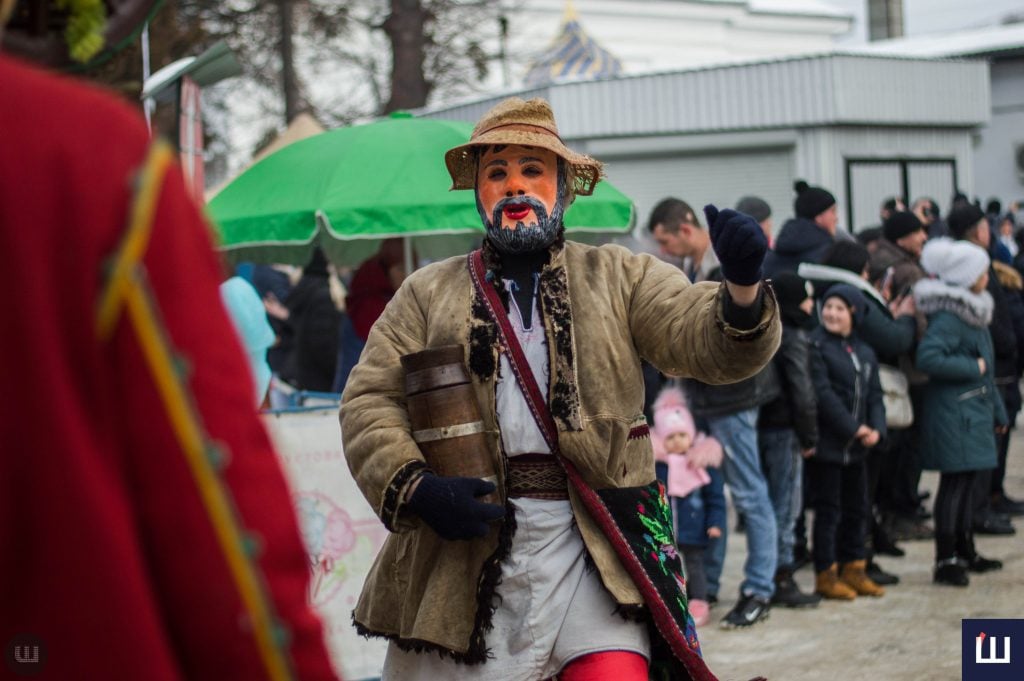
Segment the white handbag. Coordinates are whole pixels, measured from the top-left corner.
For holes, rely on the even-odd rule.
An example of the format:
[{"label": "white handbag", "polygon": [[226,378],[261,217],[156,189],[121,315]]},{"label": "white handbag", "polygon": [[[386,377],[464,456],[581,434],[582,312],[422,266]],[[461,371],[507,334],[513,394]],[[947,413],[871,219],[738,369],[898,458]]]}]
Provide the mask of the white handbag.
[{"label": "white handbag", "polygon": [[883,400],[886,413],[886,425],[890,428],[902,429],[913,425],[913,408],[909,393],[909,383],[905,374],[898,368],[880,363],[879,368],[879,378],[883,394]]}]

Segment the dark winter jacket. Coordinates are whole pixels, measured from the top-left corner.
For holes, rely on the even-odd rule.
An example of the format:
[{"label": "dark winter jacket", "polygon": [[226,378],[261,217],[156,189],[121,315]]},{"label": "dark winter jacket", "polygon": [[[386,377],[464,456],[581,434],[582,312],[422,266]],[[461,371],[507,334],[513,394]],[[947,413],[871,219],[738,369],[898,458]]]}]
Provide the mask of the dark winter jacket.
[{"label": "dark winter jacket", "polygon": [[1018,340],[1011,308],[1010,293],[1005,290],[994,267],[990,267],[987,289],[992,298],[993,304],[992,319],[988,327],[991,334],[995,358],[994,365],[994,377],[997,383],[1016,380],[1018,376],[1017,370],[1018,360]]},{"label": "dark winter jacket", "polygon": [[805,262],[820,263],[835,240],[828,232],[806,218],[792,218],[783,225],[777,237],[772,250],[767,253],[764,262],[764,274],[769,278],[782,271],[796,272],[799,265]]},{"label": "dark winter jacket", "polygon": [[854,436],[861,424],[876,429],[884,439],[886,432],[885,413],[878,373],[878,362],[873,350],[854,333],[846,338],[829,333],[823,326],[811,333],[811,370],[818,406],[819,439],[815,458],[821,461],[846,465],[863,460],[867,451]]},{"label": "dark winter jacket", "polygon": [[706,384],[694,379],[684,379],[683,384],[691,412],[695,417],[708,418],[730,415],[766,404],[780,395],[780,383],[774,363],[769,362],[764,368],[752,377],[736,383],[717,385]]},{"label": "dark winter jacket", "polygon": [[[258,294],[264,299],[272,294],[282,305],[287,300],[292,287],[287,274],[275,269],[271,265],[257,264],[253,266],[252,277],[252,283]],[[267,362],[274,373],[280,374],[283,370],[293,344],[293,331],[286,321],[270,316],[268,320],[277,337],[276,343],[267,351]]]},{"label": "dark winter jacket", "polygon": [[288,322],[293,331],[293,344],[281,376],[291,384],[303,390],[327,392],[331,390],[335,375],[339,342],[340,315],[331,298],[327,276],[304,275],[289,295],[286,304],[289,311]]},{"label": "dark winter jacket", "polygon": [[[950,286],[937,280],[923,280],[916,285],[914,292],[918,308],[928,316],[928,329],[917,350],[917,365],[931,376],[928,388],[924,393],[922,414],[916,416],[920,425],[923,464],[926,469],[953,472],[990,469],[996,466],[997,460],[994,427],[1007,424],[1007,415],[993,379],[994,351],[988,327],[992,315],[993,303],[990,293],[974,294],[965,289]],[[984,359],[987,369],[984,375],[979,374],[978,357]]]},{"label": "dark winter jacket", "polygon": [[1015,269],[998,262],[993,262],[993,272],[1005,294],[1006,305],[1016,339],[1016,357],[1017,361],[1016,372],[1012,375],[1008,372],[998,371],[995,380],[1003,399],[1011,423],[1015,422],[1016,414],[1020,411],[1022,402],[1019,381],[1024,365],[1024,297],[1024,280]]},{"label": "dark winter jacket", "polygon": [[807,331],[788,321],[783,317],[782,343],[773,360],[779,380],[781,394],[775,399],[760,408],[758,425],[759,429],[787,428],[795,430],[801,448],[808,449],[816,446],[818,440],[817,409],[814,387],[810,372],[809,341]]},{"label": "dark winter jacket", "polygon": [[[676,539],[678,545],[706,546],[708,542],[707,529],[714,526],[724,530],[727,521],[726,502],[724,492],[724,479],[719,469],[710,467],[706,469],[711,479],[709,483],[695,490],[685,497],[672,497],[674,514],[676,519]],[[659,461],[655,466],[658,479],[667,484],[668,465]]]},{"label": "dark winter jacket", "polygon": [[829,287],[836,283],[847,283],[858,289],[867,301],[864,318],[857,328],[857,335],[873,349],[880,362],[892,365],[898,365],[898,356],[907,354],[912,351],[917,331],[915,317],[906,315],[894,319],[882,296],[862,278],[851,272],[840,268],[811,264],[802,264],[798,271],[801,276],[809,280],[814,284],[816,301],[820,310],[821,299]]}]

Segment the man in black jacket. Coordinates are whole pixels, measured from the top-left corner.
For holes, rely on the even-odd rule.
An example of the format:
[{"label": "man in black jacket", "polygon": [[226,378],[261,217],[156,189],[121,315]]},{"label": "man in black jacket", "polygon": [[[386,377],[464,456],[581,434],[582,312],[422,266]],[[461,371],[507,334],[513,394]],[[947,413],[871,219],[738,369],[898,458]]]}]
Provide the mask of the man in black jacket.
[{"label": "man in black jacket", "polygon": [[[718,439],[724,448],[723,474],[738,512],[747,520],[748,559],[744,567],[745,575],[738,602],[721,621],[721,626],[728,629],[749,627],[767,617],[775,587],[773,577],[777,561],[776,524],[767,485],[758,454],[756,426],[758,407],[777,396],[779,388],[773,365],[769,364],[755,376],[735,384],[709,385],[693,380],[684,381],[691,410],[701,429]],[[670,197],[663,200],[653,209],[647,226],[665,255],[683,259],[683,268],[693,282],[721,281],[721,269],[710,243],[710,237],[686,201]],[[722,536],[710,542],[705,558],[710,603],[717,603],[727,539],[724,530]]]},{"label": "man in black jacket", "polygon": [[802,454],[813,453],[818,438],[816,402],[809,364],[807,326],[812,322],[813,300],[809,283],[797,274],[783,272],[776,276],[772,283],[778,300],[782,319],[782,345],[773,360],[781,391],[775,399],[761,407],[758,422],[758,440],[762,463],[775,515],[778,533],[778,555],[772,604],[788,607],[814,607],[820,600],[820,595],[801,593],[793,577],[794,565],[794,526],[803,502]]},{"label": "man in black jacket", "polygon": [[811,186],[799,179],[794,186],[797,196],[794,202],[795,217],[789,220],[783,225],[771,250],[765,258],[764,269],[766,276],[773,277],[781,271],[796,271],[800,264],[806,262],[819,263],[835,241],[838,225],[838,213],[836,199],[827,189]]}]

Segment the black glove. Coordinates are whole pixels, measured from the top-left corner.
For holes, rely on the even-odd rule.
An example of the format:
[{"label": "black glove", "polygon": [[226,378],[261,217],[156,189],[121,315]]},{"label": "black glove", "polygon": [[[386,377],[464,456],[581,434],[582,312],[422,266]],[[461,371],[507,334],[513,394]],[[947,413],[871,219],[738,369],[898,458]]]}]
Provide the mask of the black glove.
[{"label": "black glove", "polygon": [[723,276],[726,281],[745,286],[756,284],[762,277],[762,263],[768,247],[767,239],[760,225],[751,216],[729,209],[719,212],[714,205],[708,204],[704,208],[712,246],[720,262]]},{"label": "black glove", "polygon": [[506,509],[499,505],[477,501],[476,497],[488,494],[495,490],[495,484],[478,478],[458,477],[440,477],[425,471],[406,505],[427,523],[442,538],[449,540],[481,538],[487,535],[490,530],[488,523],[504,518]]}]

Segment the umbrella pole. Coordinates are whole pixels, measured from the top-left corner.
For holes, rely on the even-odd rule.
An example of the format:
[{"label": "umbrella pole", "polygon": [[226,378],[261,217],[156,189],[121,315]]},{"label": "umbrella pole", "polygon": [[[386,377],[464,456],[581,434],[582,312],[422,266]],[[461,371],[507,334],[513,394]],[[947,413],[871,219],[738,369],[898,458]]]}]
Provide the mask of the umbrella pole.
[{"label": "umbrella pole", "polygon": [[414,262],[412,237],[408,236],[403,237],[404,245],[404,268],[407,276],[413,272],[415,263]]}]

